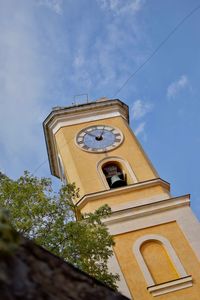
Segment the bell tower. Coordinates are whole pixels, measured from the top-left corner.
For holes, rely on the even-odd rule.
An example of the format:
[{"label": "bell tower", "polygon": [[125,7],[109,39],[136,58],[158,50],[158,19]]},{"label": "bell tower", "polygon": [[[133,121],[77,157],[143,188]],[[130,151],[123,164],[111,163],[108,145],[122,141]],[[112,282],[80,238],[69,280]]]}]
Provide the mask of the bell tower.
[{"label": "bell tower", "polygon": [[199,237],[200,227],[190,208],[190,196],[186,195],[178,197],[171,196],[169,183],[160,178],[129,126],[129,115],[128,106],[118,99],[110,100],[103,98],[96,101],[64,108],[55,107],[43,123],[50,166],[52,174],[67,182],[75,182],[80,189],[80,197],[77,201],[76,206],[82,213],[91,212],[104,204],[108,204],[112,210],[112,216],[104,221],[115,240],[114,255],[110,262],[110,269],[120,275],[119,290],[130,298],[137,300],[150,300],[155,298],[170,300],[197,300],[200,293],[200,241]]}]

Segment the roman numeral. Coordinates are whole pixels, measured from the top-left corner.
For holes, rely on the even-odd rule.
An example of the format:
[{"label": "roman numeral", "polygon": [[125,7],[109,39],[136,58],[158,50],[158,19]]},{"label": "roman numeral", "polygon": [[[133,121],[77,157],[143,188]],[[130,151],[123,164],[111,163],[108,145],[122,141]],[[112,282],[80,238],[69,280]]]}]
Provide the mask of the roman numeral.
[{"label": "roman numeral", "polygon": [[83,138],[81,137],[80,136],[77,140],[78,144],[79,143],[83,142]]}]

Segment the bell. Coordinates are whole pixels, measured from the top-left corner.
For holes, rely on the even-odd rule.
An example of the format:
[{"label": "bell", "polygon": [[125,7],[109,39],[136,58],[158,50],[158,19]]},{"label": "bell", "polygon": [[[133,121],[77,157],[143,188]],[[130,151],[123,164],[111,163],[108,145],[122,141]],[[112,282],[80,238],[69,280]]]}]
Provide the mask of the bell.
[{"label": "bell", "polygon": [[125,180],[121,179],[118,175],[115,175],[111,177],[111,183],[110,187],[113,188],[122,187],[120,186],[125,186],[126,184]]}]

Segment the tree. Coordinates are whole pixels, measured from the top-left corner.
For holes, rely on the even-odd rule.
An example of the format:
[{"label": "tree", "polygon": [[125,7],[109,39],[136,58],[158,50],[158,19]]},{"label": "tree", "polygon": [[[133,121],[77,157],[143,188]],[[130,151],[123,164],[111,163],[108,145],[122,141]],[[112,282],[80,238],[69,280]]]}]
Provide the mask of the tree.
[{"label": "tree", "polygon": [[102,206],[93,213],[82,215],[76,220],[77,209],[73,201],[78,198],[79,191],[74,184],[63,185],[57,193],[53,192],[51,179],[47,178],[38,178],[25,171],[23,176],[16,180],[12,180],[0,172],[0,207],[9,209],[12,224],[18,232],[31,239],[51,252],[63,258],[85,272],[115,289],[118,278],[118,274],[113,274],[108,271],[107,263],[109,258],[112,254],[113,239],[109,234],[107,229],[101,220],[109,216],[111,212],[110,208],[106,205]]}]

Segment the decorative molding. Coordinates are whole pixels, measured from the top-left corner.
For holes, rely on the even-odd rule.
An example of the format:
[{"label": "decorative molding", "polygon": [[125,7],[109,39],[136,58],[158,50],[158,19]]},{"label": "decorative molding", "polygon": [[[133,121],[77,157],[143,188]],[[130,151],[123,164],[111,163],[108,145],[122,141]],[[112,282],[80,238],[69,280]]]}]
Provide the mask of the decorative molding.
[{"label": "decorative molding", "polygon": [[98,200],[105,198],[109,198],[109,196],[112,196],[129,193],[136,190],[140,189],[149,188],[147,187],[161,186],[166,189],[169,190],[170,190],[170,184],[160,178],[156,178],[154,179],[145,181],[132,184],[124,187],[119,187],[121,188],[107,190],[89,194],[84,195],[76,204],[81,210],[89,201],[93,201]]},{"label": "decorative molding", "polygon": [[127,106],[118,100],[110,100],[103,102],[99,102],[87,103],[87,107],[81,106],[70,107],[59,110],[53,111],[52,114],[53,117],[49,125],[52,130],[54,134],[62,127],[74,125],[89,122],[120,116],[128,122]]},{"label": "decorative molding", "polygon": [[135,243],[134,242],[133,250],[134,254],[143,274],[148,286],[154,286],[155,284],[153,277],[152,277],[150,272],[141,253],[140,249],[143,243],[149,241],[158,241],[162,244],[169,256],[180,278],[181,277],[185,277],[188,275],[187,274],[177,255],[168,239],[160,235],[154,234],[148,234],[150,235],[145,235],[137,239]]},{"label": "decorative molding", "polygon": [[190,287],[192,286],[192,276],[189,275],[189,276],[182,278],[177,279],[172,281],[167,282],[152,286],[147,287],[148,290],[152,296],[157,296],[161,295],[174,291]]},{"label": "decorative molding", "polygon": [[173,209],[179,207],[185,206],[189,206],[190,202],[189,195],[185,195],[183,196],[172,198],[167,198],[159,200],[159,197],[155,200],[150,198],[148,203],[146,203],[141,205],[140,206],[139,201],[136,203],[132,202],[132,206],[130,206],[130,203],[126,205],[123,206],[123,209],[119,210],[117,210],[114,206],[112,209],[112,215],[104,221],[107,226],[117,223],[135,219],[138,218],[143,217],[157,213],[162,212]]},{"label": "decorative molding", "polygon": [[108,184],[104,174],[102,170],[102,166],[107,163],[112,162],[118,162],[127,169],[132,180],[132,183],[137,183],[138,181],[130,165],[127,160],[122,159],[121,157],[115,156],[111,156],[104,158],[97,163],[97,171],[99,174],[103,184],[104,184],[104,187],[108,190],[110,190],[110,188]]}]

